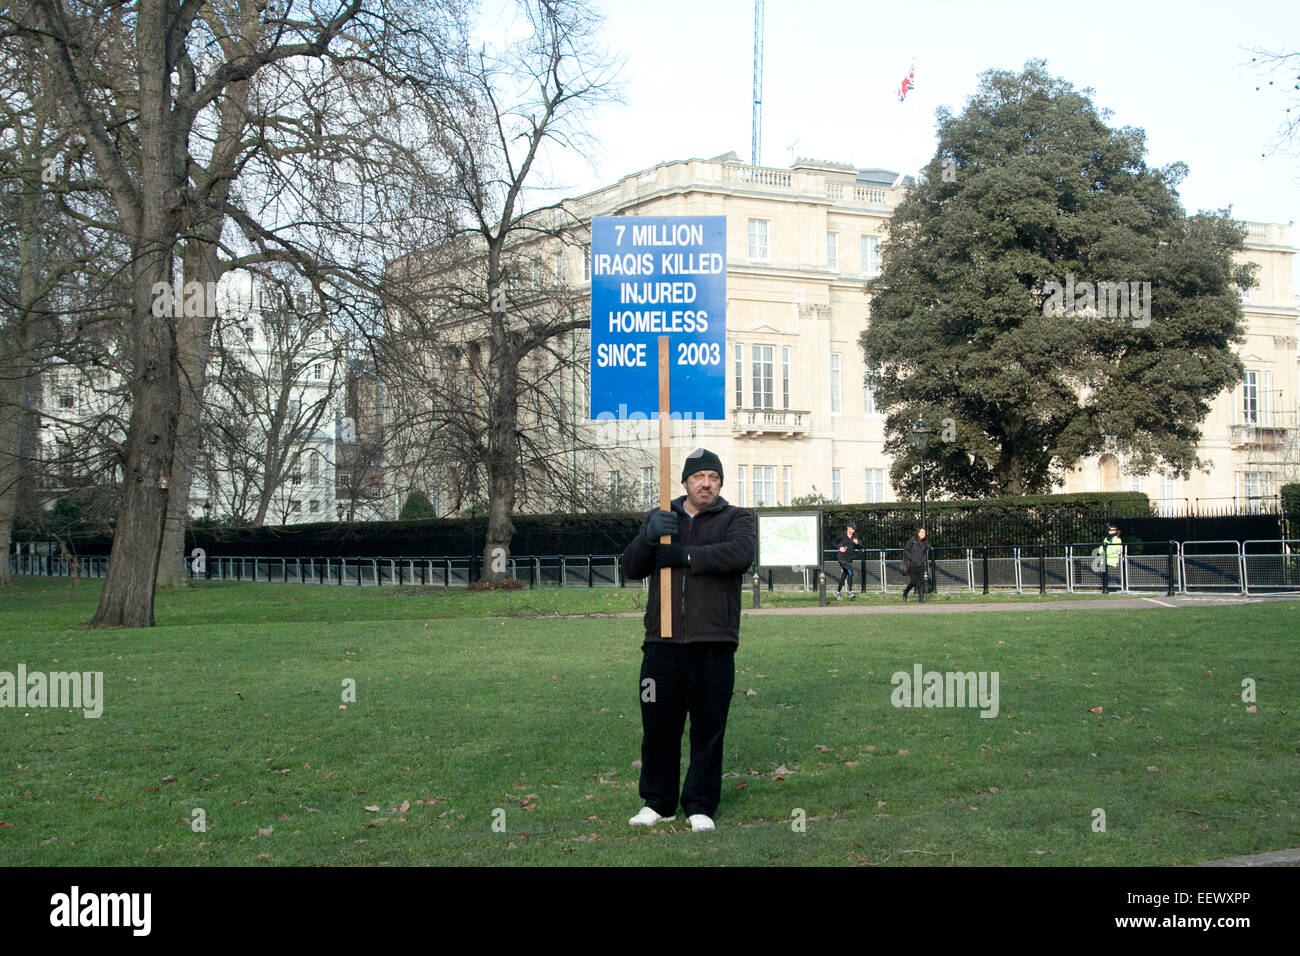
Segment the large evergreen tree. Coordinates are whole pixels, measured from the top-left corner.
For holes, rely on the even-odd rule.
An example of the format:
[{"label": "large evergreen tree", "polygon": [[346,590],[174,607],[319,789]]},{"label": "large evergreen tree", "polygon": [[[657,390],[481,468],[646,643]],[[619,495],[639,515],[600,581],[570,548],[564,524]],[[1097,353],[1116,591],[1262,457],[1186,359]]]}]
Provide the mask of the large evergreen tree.
[{"label": "large evergreen tree", "polygon": [[[1239,288],[1252,283],[1253,266],[1235,266],[1231,255],[1244,247],[1244,230],[1223,213],[1186,216],[1175,189],[1188,170],[1181,162],[1157,170],[1146,166],[1143,130],[1110,128],[1085,92],[1049,75],[1043,61],[1030,61],[1021,73],[989,71],[960,117],[940,109],[938,153],[892,217],[880,276],[871,283],[870,327],[861,335],[870,384],[886,414],[886,449],[894,458],[893,483],[911,494],[919,484],[909,432],[919,415],[935,430],[926,478],[932,491],[962,496],[1041,493],[1082,459],[1108,449],[1128,455],[1141,474],[1157,467],[1184,475],[1199,464],[1195,451],[1212,400],[1243,377],[1232,346],[1243,339]],[[939,425],[952,419],[943,442]]]}]

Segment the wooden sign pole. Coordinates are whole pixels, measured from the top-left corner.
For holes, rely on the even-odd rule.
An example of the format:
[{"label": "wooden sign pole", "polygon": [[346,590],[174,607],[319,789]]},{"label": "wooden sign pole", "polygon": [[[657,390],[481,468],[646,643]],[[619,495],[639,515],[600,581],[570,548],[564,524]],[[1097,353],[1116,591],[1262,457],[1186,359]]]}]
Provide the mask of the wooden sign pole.
[{"label": "wooden sign pole", "polygon": [[[671,511],[670,478],[671,464],[670,445],[671,429],[669,383],[670,355],[669,336],[660,336],[658,340],[659,406],[659,437],[660,509]],[[660,572],[660,624],[661,638],[672,638],[672,568],[662,568]],[[659,538],[661,544],[671,544],[671,536],[665,535]]]}]

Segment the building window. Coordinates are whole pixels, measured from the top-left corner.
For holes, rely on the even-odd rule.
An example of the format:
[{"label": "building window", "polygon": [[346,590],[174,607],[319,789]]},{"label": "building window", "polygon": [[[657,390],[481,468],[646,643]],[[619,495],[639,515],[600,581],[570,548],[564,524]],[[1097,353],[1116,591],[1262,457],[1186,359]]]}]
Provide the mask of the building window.
[{"label": "building window", "polygon": [[658,497],[654,480],[654,469],[650,467],[641,467],[641,488],[642,508],[649,509],[655,507]]},{"label": "building window", "polygon": [[782,504],[788,508],[791,504],[792,488],[792,466],[783,466],[782,485]]},{"label": "building window", "polygon": [[866,502],[881,502],[885,501],[884,492],[884,469],[866,469]]},{"label": "building window", "polygon": [[1137,475],[1129,475],[1129,488],[1130,492],[1137,493],[1141,493],[1141,476]]},{"label": "building window", "polygon": [[842,503],[842,469],[832,469],[832,501],[837,504]]},{"label": "building window", "polygon": [[782,374],[783,408],[788,411],[791,407],[791,347],[787,346],[782,346]]},{"label": "building window", "polygon": [[320,509],[320,502],[317,498],[309,501],[309,513],[318,513]]},{"label": "building window", "polygon": [[740,507],[747,507],[746,494],[746,466],[740,464],[737,468],[737,489],[739,499],[737,503]]},{"label": "building window", "polygon": [[753,392],[753,407],[757,409],[772,409],[774,405],[774,346],[753,345],[752,350]]},{"label": "building window", "polygon": [[841,390],[840,386],[841,374],[841,358],[840,353],[831,353],[830,358],[830,410],[832,415],[841,415]]},{"label": "building window", "polygon": [[743,395],[743,345],[739,344],[735,344],[733,348],[734,360],[735,394],[735,408],[744,408]]},{"label": "building window", "polygon": [[863,388],[864,394],[864,414],[868,416],[875,416],[879,415],[873,390],[868,385],[864,384]]},{"label": "building window", "polygon": [[750,259],[766,261],[769,259],[769,221],[765,220],[751,219],[748,222],[748,250]]},{"label": "building window", "polygon": [[295,486],[301,484],[302,479],[302,475],[301,471],[296,471],[290,474],[290,483]]},{"label": "building window", "polygon": [[324,377],[324,363],[316,363],[313,368],[313,378],[316,380],[322,380]]},{"label": "building window", "polygon": [[1259,511],[1262,502],[1271,496],[1271,475],[1266,472],[1246,472],[1237,474],[1237,485],[1238,495],[1245,510],[1250,511]]},{"label": "building window", "polygon": [[826,249],[827,257],[827,265],[829,270],[837,272],[839,267],[838,258],[838,233],[828,232]]},{"label": "building window", "polygon": [[610,472],[609,477],[609,496],[611,509],[617,509],[620,492],[620,476],[618,472]]},{"label": "building window", "polygon": [[315,482],[319,479],[319,458],[315,455],[309,455],[308,460],[308,477],[310,481]]},{"label": "building window", "polygon": [[878,275],[880,271],[879,244],[879,238],[874,236],[862,236],[861,241],[861,259],[862,273],[868,277],[873,277]]},{"label": "building window", "polygon": [[581,248],[582,268],[582,281],[586,283],[591,281],[591,248],[590,244],[583,244]]},{"label": "building window", "polygon": [[301,507],[302,501],[291,499],[289,502],[289,512],[296,514],[301,512]]},{"label": "building window", "polygon": [[340,472],[337,474],[338,484],[341,487],[347,488],[351,486],[351,477],[349,472]]},{"label": "building window", "polygon": [[1241,409],[1242,417],[1240,421],[1244,424],[1258,424],[1259,417],[1258,386],[1258,372],[1248,370],[1245,374],[1245,380],[1241,387],[1242,398]]},{"label": "building window", "polygon": [[1160,478],[1159,496],[1160,500],[1160,511],[1162,515],[1172,515],[1174,508],[1177,489],[1177,480],[1170,475],[1162,474]]},{"label": "building window", "polygon": [[72,391],[68,389],[61,389],[58,393],[58,404],[61,409],[71,409],[74,405],[74,396]]},{"label": "building window", "polygon": [[564,260],[562,251],[557,251],[553,253],[553,269],[554,279],[557,284],[562,284],[564,280]]},{"label": "building window", "polygon": [[776,504],[776,487],[775,466],[754,466],[754,507],[772,506]]},{"label": "building window", "polygon": [[1239,388],[1239,398],[1236,407],[1237,424],[1252,425],[1271,425],[1271,371],[1246,370],[1244,383]]}]

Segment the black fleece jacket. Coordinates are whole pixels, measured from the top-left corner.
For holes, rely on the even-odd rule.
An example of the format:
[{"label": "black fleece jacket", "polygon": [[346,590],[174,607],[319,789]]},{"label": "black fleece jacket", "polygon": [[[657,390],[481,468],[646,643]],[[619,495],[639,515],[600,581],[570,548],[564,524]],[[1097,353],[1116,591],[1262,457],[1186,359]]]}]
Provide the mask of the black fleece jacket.
[{"label": "black fleece jacket", "polygon": [[672,568],[672,638],[666,640],[660,636],[660,576],[655,567],[655,545],[645,541],[644,529],[654,511],[648,512],[641,531],[624,552],[623,565],[626,577],[635,580],[650,576],[648,607],[644,615],[645,643],[738,643],[741,593],[745,571],[752,565],[756,548],[754,518],[748,510],[729,505],[723,497],[691,519],[684,510],[685,495],[672,501],[672,510],[678,517],[678,528],[671,541],[689,549],[689,566]]}]

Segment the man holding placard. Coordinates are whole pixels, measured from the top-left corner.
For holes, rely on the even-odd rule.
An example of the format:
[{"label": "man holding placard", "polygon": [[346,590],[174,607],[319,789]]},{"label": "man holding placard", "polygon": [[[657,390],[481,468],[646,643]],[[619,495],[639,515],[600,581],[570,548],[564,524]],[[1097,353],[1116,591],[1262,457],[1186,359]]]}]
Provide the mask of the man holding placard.
[{"label": "man holding placard", "polygon": [[[687,494],[674,500],[669,511],[656,509],[648,514],[642,530],[623,553],[625,575],[633,580],[650,577],[640,688],[643,731],[640,794],[646,805],[628,822],[648,826],[673,820],[679,802],[693,830],[712,830],[721,792],[723,741],[735,676],[734,655],[738,642],[743,575],[755,558],[754,516],[720,497],[724,469],[716,454],[701,447],[688,455],[681,476]],[[660,636],[660,575],[654,571],[671,568],[671,637]],[[680,738],[690,716],[690,763],[681,792]],[[660,535],[671,535],[670,543],[659,543]]]}]

